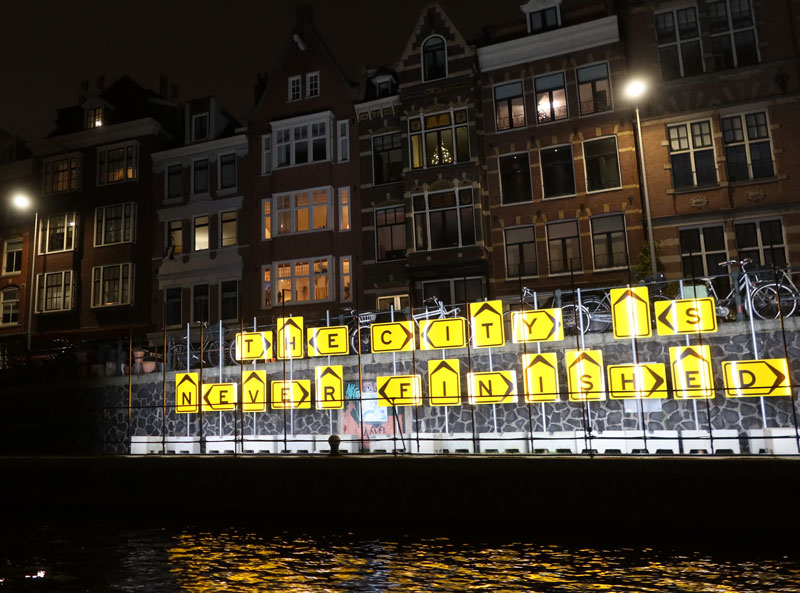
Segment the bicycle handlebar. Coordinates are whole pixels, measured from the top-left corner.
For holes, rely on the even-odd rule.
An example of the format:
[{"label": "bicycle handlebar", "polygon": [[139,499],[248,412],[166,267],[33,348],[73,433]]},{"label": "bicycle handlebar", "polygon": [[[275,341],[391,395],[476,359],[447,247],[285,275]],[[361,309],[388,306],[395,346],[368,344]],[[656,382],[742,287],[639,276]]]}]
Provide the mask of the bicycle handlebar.
[{"label": "bicycle handlebar", "polygon": [[751,264],[753,260],[750,258],[745,258],[741,260],[737,260],[733,259],[718,263],[719,268],[720,267],[734,265],[738,265],[741,267]]}]

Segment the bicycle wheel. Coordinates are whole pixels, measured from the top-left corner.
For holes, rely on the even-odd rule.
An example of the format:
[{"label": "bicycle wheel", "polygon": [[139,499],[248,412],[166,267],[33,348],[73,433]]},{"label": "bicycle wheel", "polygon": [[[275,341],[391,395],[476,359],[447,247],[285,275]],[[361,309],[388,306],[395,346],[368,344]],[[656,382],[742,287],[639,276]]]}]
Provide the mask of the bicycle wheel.
[{"label": "bicycle wheel", "polygon": [[788,317],[795,313],[797,306],[797,300],[798,294],[790,287],[786,285],[773,283],[760,286],[753,291],[751,298],[755,315],[762,319],[774,319],[781,315],[784,317]]},{"label": "bicycle wheel", "polygon": [[[584,335],[588,330],[591,322],[587,309],[583,305],[579,310],[575,303],[569,303],[562,306],[562,320],[564,327],[564,333],[570,335],[577,335],[582,328]],[[580,319],[578,316],[578,311],[580,311]]]},{"label": "bicycle wheel", "polygon": [[587,311],[590,320],[587,331],[595,333],[600,333],[606,331],[612,325],[611,312],[609,306],[603,300],[595,298],[587,298],[582,301],[582,305]]},{"label": "bicycle wheel", "polygon": [[177,343],[172,346],[170,353],[172,369],[180,371],[187,370],[187,354],[186,345],[182,343]]},{"label": "bicycle wheel", "polygon": [[208,364],[213,367],[219,366],[221,357],[221,353],[220,344],[216,339],[207,343],[205,347],[204,354],[205,359]]},{"label": "bicycle wheel", "polygon": [[[371,341],[369,328],[362,327],[360,333],[360,352],[362,355],[371,353]],[[357,330],[351,332],[351,347],[354,355],[359,353],[359,332]]]}]

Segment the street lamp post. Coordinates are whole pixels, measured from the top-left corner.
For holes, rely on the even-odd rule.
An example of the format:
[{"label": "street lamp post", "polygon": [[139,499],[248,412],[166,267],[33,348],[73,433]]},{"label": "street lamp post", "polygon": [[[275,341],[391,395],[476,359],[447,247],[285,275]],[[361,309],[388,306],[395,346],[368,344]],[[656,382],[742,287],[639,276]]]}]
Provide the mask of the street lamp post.
[{"label": "street lamp post", "polygon": [[632,80],[626,87],[625,92],[628,97],[636,101],[635,105],[635,109],[637,133],[637,140],[640,166],[647,233],[651,263],[651,273],[655,274],[657,270],[650,204],[646,172],[643,140],[641,132],[641,128],[638,99],[643,95],[646,90],[646,84],[641,80]]},{"label": "street lamp post", "polygon": [[[35,298],[35,264],[37,248],[38,218],[38,211],[34,211],[35,218],[34,223],[33,234],[29,242],[32,253],[30,279],[27,291],[28,301],[27,307],[28,311],[27,330],[27,348],[29,352],[31,351],[32,339],[32,321]],[[26,211],[32,207],[32,201],[25,193],[17,193],[12,197],[11,202],[14,208],[20,211]]]}]

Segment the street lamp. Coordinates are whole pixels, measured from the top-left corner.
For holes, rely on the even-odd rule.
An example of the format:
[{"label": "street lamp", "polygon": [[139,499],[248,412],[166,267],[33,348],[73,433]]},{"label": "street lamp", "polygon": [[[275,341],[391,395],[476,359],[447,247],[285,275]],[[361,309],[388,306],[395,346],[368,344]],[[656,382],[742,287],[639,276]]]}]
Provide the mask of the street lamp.
[{"label": "street lamp", "polygon": [[637,132],[637,138],[641,175],[647,232],[651,263],[651,273],[656,274],[656,265],[655,246],[653,236],[651,213],[647,179],[646,174],[643,139],[642,139],[639,109],[639,98],[643,96],[647,89],[646,81],[639,79],[634,79],[629,82],[625,89],[626,96],[635,101],[635,109]]},{"label": "street lamp", "polygon": [[[38,227],[38,211],[34,211],[35,216],[33,234],[29,242],[32,253],[30,279],[27,291],[29,297],[27,306],[28,310],[27,337],[27,348],[30,353],[32,340],[32,320],[34,304],[35,284],[34,286],[35,275],[36,246]],[[26,211],[33,207],[33,201],[27,194],[20,192],[13,195],[11,199],[11,203],[14,208],[19,211]]]}]

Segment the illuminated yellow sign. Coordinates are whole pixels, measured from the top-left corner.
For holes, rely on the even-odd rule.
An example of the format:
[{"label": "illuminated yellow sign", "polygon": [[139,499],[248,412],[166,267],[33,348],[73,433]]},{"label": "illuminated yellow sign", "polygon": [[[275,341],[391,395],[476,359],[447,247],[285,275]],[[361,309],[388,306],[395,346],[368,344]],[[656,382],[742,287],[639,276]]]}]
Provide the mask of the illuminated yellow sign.
[{"label": "illuminated yellow sign", "polygon": [[236,360],[241,361],[247,361],[268,359],[272,358],[272,331],[266,331],[264,332],[248,332],[236,334],[235,348],[234,353]]},{"label": "illuminated yellow sign", "polygon": [[415,346],[414,333],[414,325],[413,321],[398,321],[375,324],[370,325],[371,337],[371,346],[372,352],[379,353],[389,352],[410,351],[414,350]]},{"label": "illuminated yellow sign", "polygon": [[713,298],[684,299],[671,301],[658,301],[654,303],[657,331],[659,335],[669,335],[703,333],[712,333],[717,331],[717,320],[715,308],[715,302]]},{"label": "illuminated yellow sign", "polygon": [[611,289],[610,296],[614,338],[650,337],[652,333],[650,318],[649,291],[647,287],[642,286],[617,289]]},{"label": "illuminated yellow sign", "polygon": [[538,354],[523,354],[522,359],[524,398],[525,403],[550,402],[559,401],[559,383],[556,353],[540,353]]},{"label": "illuminated yellow sign", "polygon": [[433,359],[428,361],[428,373],[429,401],[431,406],[440,406],[459,405],[461,401],[460,376],[460,364],[458,359],[446,360],[448,359],[437,360]]},{"label": "illuminated yellow sign", "polygon": [[176,400],[175,413],[199,413],[199,373],[176,373]]},{"label": "illuminated yellow sign", "polygon": [[348,326],[331,326],[325,327],[307,328],[307,340],[308,356],[345,355],[349,354]]},{"label": "illuminated yellow sign", "polygon": [[500,300],[469,303],[469,309],[472,343],[473,347],[479,348],[503,346],[505,342],[503,318],[503,306]]},{"label": "illuminated yellow sign", "polygon": [[564,339],[562,317],[562,309],[544,309],[512,312],[512,343],[523,343],[549,341],[558,341]]},{"label": "illuminated yellow sign", "polygon": [[272,381],[270,387],[270,397],[272,409],[311,409],[311,389],[309,380],[297,380],[285,381],[281,380],[279,381]]},{"label": "illuminated yellow sign", "polygon": [[603,361],[602,351],[596,350],[579,350],[569,349],[565,351],[569,396],[570,401],[600,401],[605,400],[605,391]]},{"label": "illuminated yellow sign", "polygon": [[344,393],[343,368],[340,364],[330,366],[319,366],[315,368],[316,405],[317,409],[342,409],[344,406]]},{"label": "illuminated yellow sign", "polygon": [[722,366],[726,392],[726,397],[754,397],[777,396],[791,397],[791,386],[789,376],[788,360],[782,359],[749,360],[739,361],[723,361]]},{"label": "illuminated yellow sign", "polygon": [[277,323],[276,344],[277,358],[282,360],[287,359],[300,359],[304,357],[304,353],[303,344],[304,340],[303,321],[303,317],[290,317],[286,318],[278,318]]},{"label": "illuminated yellow sign", "polygon": [[468,395],[470,404],[494,404],[517,403],[517,394],[516,375],[515,371],[493,371],[489,372],[482,372],[468,373]]},{"label": "illuminated yellow sign", "polygon": [[425,320],[420,321],[420,346],[421,350],[425,350],[462,348],[466,346],[466,320],[457,316],[456,318]]},{"label": "illuminated yellow sign", "polygon": [[714,399],[714,392],[713,375],[711,363],[710,349],[708,345],[670,347],[670,363],[673,382],[673,394],[676,399]]},{"label": "illuminated yellow sign", "polygon": [[202,386],[202,408],[203,412],[226,411],[232,411],[236,409],[237,397],[237,385],[234,383],[209,383]]},{"label": "illuminated yellow sign", "polygon": [[242,387],[243,392],[242,399],[242,412],[265,412],[267,408],[267,399],[266,392],[267,376],[266,371],[258,370],[250,370],[243,373]]},{"label": "illuminated yellow sign", "polygon": [[637,364],[611,365],[607,366],[610,399],[664,399],[668,396],[665,365],[661,363],[641,363]]},{"label": "illuminated yellow sign", "polygon": [[422,401],[421,376],[417,375],[400,375],[396,376],[377,376],[377,391],[379,396],[378,400],[380,406],[416,406],[421,405]]}]

